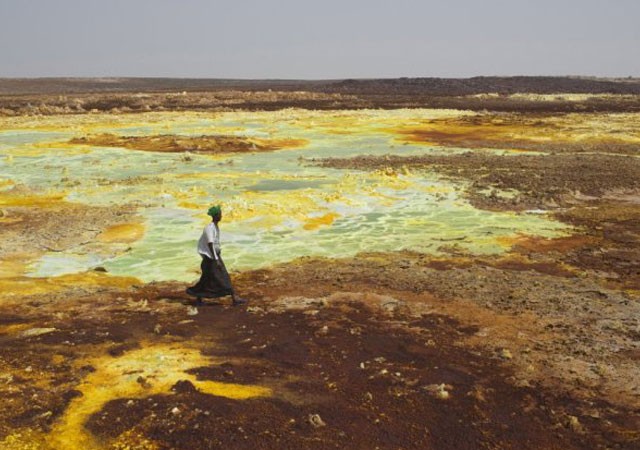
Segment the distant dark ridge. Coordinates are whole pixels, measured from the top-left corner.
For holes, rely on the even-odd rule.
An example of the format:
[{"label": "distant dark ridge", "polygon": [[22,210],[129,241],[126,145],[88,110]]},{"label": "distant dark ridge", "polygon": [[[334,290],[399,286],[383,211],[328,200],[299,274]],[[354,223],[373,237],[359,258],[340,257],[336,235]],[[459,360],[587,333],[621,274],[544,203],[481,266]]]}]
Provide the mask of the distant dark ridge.
[{"label": "distant dark ridge", "polygon": [[367,80],[348,79],[330,85],[331,89],[357,94],[373,94],[382,91],[390,95],[395,94],[424,94],[438,96],[449,96],[472,95],[486,93],[510,94],[519,93],[550,94],[562,93],[591,94],[640,94],[640,79],[636,78],[618,79],[606,79],[574,77],[540,77],[516,76],[514,77],[476,77],[464,79],[424,78],[410,78]]},{"label": "distant dark ridge", "polygon": [[0,78],[0,94],[9,95],[40,94],[57,94],[153,92],[242,90],[247,91],[267,90],[294,91],[294,90],[350,94],[420,95],[449,96],[471,95],[485,93],[513,94],[518,93],[551,94],[557,93],[626,94],[640,94],[640,79],[605,79],[581,77],[539,77],[518,76],[514,77],[477,77],[462,79],[434,78],[360,79],[330,80],[255,80],[174,78]]}]

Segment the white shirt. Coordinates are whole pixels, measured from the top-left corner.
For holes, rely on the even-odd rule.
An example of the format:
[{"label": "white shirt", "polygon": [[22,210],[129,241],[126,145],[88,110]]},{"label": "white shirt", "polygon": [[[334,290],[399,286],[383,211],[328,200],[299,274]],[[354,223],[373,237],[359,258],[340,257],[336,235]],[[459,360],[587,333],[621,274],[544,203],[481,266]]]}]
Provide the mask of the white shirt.
[{"label": "white shirt", "polygon": [[[220,251],[220,235],[219,228],[212,222],[205,227],[201,236],[199,240],[197,249],[199,254],[204,255],[212,259],[218,260],[218,254]],[[212,243],[215,253],[212,255],[208,245],[208,243]]]}]

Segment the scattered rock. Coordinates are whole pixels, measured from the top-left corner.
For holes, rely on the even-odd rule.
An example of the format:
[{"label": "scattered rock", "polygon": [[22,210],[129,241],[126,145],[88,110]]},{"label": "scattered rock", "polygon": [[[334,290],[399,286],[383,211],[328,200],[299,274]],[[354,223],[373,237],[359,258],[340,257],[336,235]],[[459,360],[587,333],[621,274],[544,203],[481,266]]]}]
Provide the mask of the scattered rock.
[{"label": "scattered rock", "polygon": [[42,335],[47,334],[53,332],[57,330],[56,328],[32,328],[24,331],[20,333],[21,338],[22,337],[33,337]]},{"label": "scattered rock", "polygon": [[265,312],[264,309],[258,306],[248,306],[246,309],[247,312],[254,314],[262,314]]},{"label": "scattered rock", "polygon": [[144,376],[139,376],[136,380],[136,382],[142,386],[143,388],[147,389],[151,387],[151,385]]},{"label": "scattered rock", "polygon": [[309,414],[308,419],[309,423],[315,428],[319,428],[327,426],[326,425],[326,424],[318,414]]},{"label": "scattered rock", "polygon": [[450,396],[450,392],[446,389],[452,389],[452,386],[442,383],[444,384],[435,384],[424,386],[423,385],[422,389],[428,392],[435,397],[442,400],[447,400]]},{"label": "scattered rock", "polygon": [[171,391],[178,393],[192,393],[197,392],[197,390],[195,386],[188,380],[179,380],[171,387]]},{"label": "scattered rock", "polygon": [[505,348],[503,348],[500,352],[500,357],[503,359],[512,359],[513,357],[513,356],[510,350]]},{"label": "scattered rock", "polygon": [[572,415],[568,416],[567,427],[574,431],[575,432],[580,433],[584,431],[583,427],[579,420],[576,416],[570,416]]}]

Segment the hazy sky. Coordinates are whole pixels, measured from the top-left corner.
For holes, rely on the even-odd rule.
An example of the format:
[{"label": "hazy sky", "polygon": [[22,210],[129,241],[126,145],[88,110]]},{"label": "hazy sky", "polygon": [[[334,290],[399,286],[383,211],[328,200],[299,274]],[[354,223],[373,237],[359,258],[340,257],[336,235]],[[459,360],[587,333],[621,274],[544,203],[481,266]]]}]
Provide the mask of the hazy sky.
[{"label": "hazy sky", "polygon": [[462,77],[481,75],[555,75],[640,76],[640,0],[292,0],[0,0],[0,77],[65,76],[139,76],[249,78],[317,78],[427,76]]}]

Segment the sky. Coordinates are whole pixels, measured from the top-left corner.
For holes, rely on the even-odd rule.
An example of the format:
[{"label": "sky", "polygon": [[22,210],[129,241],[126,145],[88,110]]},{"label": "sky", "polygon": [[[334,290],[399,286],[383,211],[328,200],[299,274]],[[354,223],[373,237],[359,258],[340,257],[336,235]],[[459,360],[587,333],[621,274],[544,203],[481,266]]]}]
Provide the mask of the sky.
[{"label": "sky", "polygon": [[327,79],[346,78],[433,77],[466,77],[484,75],[577,75],[615,77],[640,76],[640,0],[254,0],[0,0],[0,77],[88,76],[93,77],[137,76],[154,77]]}]

